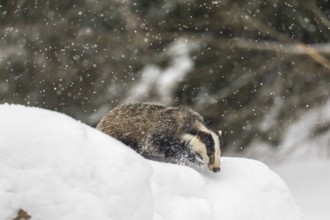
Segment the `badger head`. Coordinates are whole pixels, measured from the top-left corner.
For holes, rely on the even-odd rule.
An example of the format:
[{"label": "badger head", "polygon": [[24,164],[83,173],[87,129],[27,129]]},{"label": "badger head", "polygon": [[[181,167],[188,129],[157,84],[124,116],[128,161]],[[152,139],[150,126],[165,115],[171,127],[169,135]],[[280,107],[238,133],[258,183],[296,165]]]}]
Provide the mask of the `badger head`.
[{"label": "badger head", "polygon": [[221,131],[219,131],[217,135],[215,132],[209,130],[204,128],[200,130],[195,134],[184,134],[182,138],[188,148],[189,147],[208,167],[208,169],[214,172],[219,172],[220,170],[220,159],[221,151],[220,146],[222,141],[221,140],[222,136],[221,135]]}]

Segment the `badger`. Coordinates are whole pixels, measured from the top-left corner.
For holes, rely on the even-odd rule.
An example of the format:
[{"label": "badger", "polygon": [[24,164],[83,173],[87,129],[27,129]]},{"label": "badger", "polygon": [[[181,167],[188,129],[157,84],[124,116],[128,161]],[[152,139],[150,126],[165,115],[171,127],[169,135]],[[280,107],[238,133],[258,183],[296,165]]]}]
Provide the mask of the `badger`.
[{"label": "badger", "polygon": [[127,145],[139,153],[145,158],[155,160],[186,165],[207,165],[208,169],[214,172],[220,172],[220,156],[221,152],[220,145],[222,144],[221,137],[221,130],[217,134],[206,127],[202,116],[186,106],[170,107],[154,103],[134,103],[120,105],[116,107],[104,116],[97,125],[97,129],[111,136]]}]

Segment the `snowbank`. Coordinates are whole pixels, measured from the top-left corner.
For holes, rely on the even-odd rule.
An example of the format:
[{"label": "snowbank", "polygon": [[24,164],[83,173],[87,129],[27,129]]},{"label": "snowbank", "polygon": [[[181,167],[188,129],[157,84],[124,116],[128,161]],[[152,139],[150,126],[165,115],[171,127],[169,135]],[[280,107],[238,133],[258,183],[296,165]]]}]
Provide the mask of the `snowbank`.
[{"label": "snowbank", "polygon": [[16,217],[18,209],[22,209],[28,212],[34,220],[45,219],[51,220],[110,219],[118,220],[125,219],[182,220],[213,219],[230,220],[251,219],[255,220],[262,219],[286,219],[291,220],[300,219],[300,213],[285,183],[267,167],[261,163],[251,160],[235,158],[222,158],[222,172],[217,174],[205,172],[198,172],[192,168],[169,164],[159,163],[146,160],[123,144],[96,130],[76,121],[69,117],[55,112],[35,108],[11,105],[0,105],[0,219],[11,220]]},{"label": "snowbank", "polygon": [[0,113],[0,220],[13,219],[19,207],[25,210],[35,219],[61,220],[72,219],[96,219],[100,220],[113,219],[134,219],[138,220],[151,218],[153,214],[149,207],[152,207],[152,197],[150,189],[149,177],[152,170],[146,161],[114,139],[109,138],[97,131],[62,114],[40,109],[17,106],[0,106]]},{"label": "snowbank", "polygon": [[312,160],[300,159],[302,160],[288,161],[274,167],[274,170],[279,173],[291,188],[297,202],[300,207],[301,207],[305,220],[329,220],[330,218],[329,203],[330,205],[330,161],[320,159],[316,160]]}]

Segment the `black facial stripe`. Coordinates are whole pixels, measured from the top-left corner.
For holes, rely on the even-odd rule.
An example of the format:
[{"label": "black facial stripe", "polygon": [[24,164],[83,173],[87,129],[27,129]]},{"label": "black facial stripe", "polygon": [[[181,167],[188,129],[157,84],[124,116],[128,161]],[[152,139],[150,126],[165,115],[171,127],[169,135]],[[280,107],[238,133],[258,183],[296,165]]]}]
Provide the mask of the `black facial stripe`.
[{"label": "black facial stripe", "polygon": [[199,131],[198,136],[202,143],[204,143],[206,147],[207,153],[208,156],[210,160],[209,163],[212,164],[214,163],[214,155],[215,149],[214,147],[215,143],[211,134],[206,132],[200,132]]}]

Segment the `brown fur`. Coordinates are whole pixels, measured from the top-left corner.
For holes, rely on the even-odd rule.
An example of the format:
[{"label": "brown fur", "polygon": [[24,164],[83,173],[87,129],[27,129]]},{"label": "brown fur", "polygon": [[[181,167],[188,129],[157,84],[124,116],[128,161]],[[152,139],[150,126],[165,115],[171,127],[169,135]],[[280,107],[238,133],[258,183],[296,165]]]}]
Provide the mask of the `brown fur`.
[{"label": "brown fur", "polygon": [[[194,136],[208,131],[206,127],[201,131],[201,125],[204,125],[202,116],[187,107],[167,107],[159,104],[147,103],[137,103],[133,104],[126,104],[118,106],[104,116],[97,126],[97,129],[119,140],[132,148],[147,158],[176,162],[183,157],[192,162],[197,162],[196,156],[188,146],[188,141],[184,137],[185,133]],[[206,135],[212,136],[207,133]]]}]

